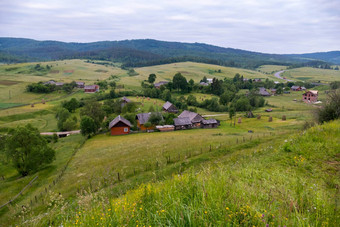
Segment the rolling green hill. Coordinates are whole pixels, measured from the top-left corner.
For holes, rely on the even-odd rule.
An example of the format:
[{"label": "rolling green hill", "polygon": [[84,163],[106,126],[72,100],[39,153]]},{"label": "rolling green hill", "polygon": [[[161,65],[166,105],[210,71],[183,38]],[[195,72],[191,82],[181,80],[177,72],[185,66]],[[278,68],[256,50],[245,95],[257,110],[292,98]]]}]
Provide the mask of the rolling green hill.
[{"label": "rolling green hill", "polygon": [[122,62],[125,66],[130,67],[144,66],[186,61],[191,61],[208,63],[236,67],[251,68],[255,68],[261,65],[268,64],[284,65],[295,64],[308,61],[307,57],[314,59],[321,59],[327,61],[335,60],[339,57],[339,53],[335,52],[309,56],[295,55],[289,55],[267,54],[230,48],[226,48],[200,43],[191,43],[169,42],[148,39],[138,40],[110,41],[105,41],[90,43],[69,43],[54,41],[38,41],[30,39],[12,38],[0,38],[0,50],[3,55],[10,55],[12,58],[0,58],[5,62],[13,62],[16,57],[18,61],[23,61],[27,60],[31,61],[54,60],[80,58],[116,61]]}]

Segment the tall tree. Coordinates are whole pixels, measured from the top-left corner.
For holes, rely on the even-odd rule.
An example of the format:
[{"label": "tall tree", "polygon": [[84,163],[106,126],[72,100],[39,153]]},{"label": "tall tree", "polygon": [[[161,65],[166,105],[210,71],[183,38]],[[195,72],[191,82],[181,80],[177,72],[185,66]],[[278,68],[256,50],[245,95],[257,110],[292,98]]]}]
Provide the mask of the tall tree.
[{"label": "tall tree", "polygon": [[40,134],[37,128],[34,128],[29,124],[25,126],[20,126],[15,129],[11,130],[8,137],[5,142],[6,146],[6,153],[13,165],[23,177],[36,171],[41,167],[52,162],[55,157],[55,151],[49,147],[47,142]]},{"label": "tall tree", "polygon": [[154,74],[150,74],[148,78],[148,82],[150,83],[154,83],[156,79],[156,75]]},{"label": "tall tree", "polygon": [[176,73],[173,78],[173,85],[174,89],[185,91],[187,91],[188,87],[188,83],[185,77],[180,73]]},{"label": "tall tree", "polygon": [[102,108],[102,104],[99,103],[93,100],[89,100],[84,106],[80,113],[82,117],[86,115],[87,116],[91,117],[94,121],[96,126],[97,126],[97,130],[100,127],[102,122],[105,115],[104,109],[103,111]]}]

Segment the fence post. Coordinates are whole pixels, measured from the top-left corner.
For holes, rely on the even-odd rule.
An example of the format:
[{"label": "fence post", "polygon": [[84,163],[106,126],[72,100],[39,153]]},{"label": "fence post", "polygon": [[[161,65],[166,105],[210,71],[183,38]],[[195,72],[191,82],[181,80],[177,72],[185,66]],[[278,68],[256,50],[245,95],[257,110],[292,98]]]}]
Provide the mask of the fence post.
[{"label": "fence post", "polygon": [[210,153],[212,150],[211,143],[210,145],[210,151],[209,149]]},{"label": "fence post", "polygon": [[118,177],[118,181],[120,181],[120,175],[118,171],[117,175]]}]

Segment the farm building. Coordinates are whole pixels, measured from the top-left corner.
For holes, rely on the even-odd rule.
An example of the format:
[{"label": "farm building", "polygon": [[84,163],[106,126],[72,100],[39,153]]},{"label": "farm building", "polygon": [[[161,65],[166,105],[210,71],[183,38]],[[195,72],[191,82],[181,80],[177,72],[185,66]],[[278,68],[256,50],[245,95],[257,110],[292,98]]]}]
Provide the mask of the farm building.
[{"label": "farm building", "polygon": [[85,93],[91,93],[98,92],[99,90],[99,85],[88,85],[84,86],[84,89]]},{"label": "farm building", "polygon": [[156,126],[156,130],[157,129],[161,132],[174,131],[175,127],[174,125],[163,125],[165,126],[158,125],[160,126]]},{"label": "farm building", "polygon": [[191,129],[193,126],[191,122],[189,117],[184,117],[180,118],[175,118],[174,121],[174,125],[176,130],[187,129]]},{"label": "farm building", "polygon": [[171,113],[178,113],[178,111],[176,107],[171,103],[168,101],[163,105],[163,111]]},{"label": "farm building", "polygon": [[210,119],[208,120],[202,120],[201,125],[202,128],[217,128],[219,125],[219,121],[218,121],[215,119]]},{"label": "farm building", "polygon": [[259,95],[264,96],[270,96],[270,93],[266,91],[267,90],[263,87],[260,87],[259,90]]},{"label": "farm building", "polygon": [[207,81],[207,83],[211,84],[213,81],[213,79],[212,78],[208,78]]},{"label": "farm building", "polygon": [[200,82],[200,85],[205,86],[209,86],[209,84],[205,82]]},{"label": "farm building", "polygon": [[301,96],[303,97],[302,100],[307,103],[312,103],[317,102],[318,98],[318,91],[316,90],[310,90],[306,92]]},{"label": "farm building", "polygon": [[124,96],[124,97],[121,98],[121,107],[124,107],[127,103],[131,103],[132,101]]},{"label": "farm building", "polygon": [[84,88],[85,86],[85,82],[81,82],[80,81],[76,82],[77,87],[80,88]]},{"label": "farm building", "polygon": [[263,80],[259,79],[255,79],[252,81],[257,82],[261,82]]},{"label": "farm building", "polygon": [[165,85],[169,83],[168,81],[161,81],[159,82],[154,84],[155,88],[159,88],[158,89],[163,85]]},{"label": "farm building", "polygon": [[145,131],[150,129],[154,129],[154,127],[153,126],[146,128],[144,125],[149,119],[151,115],[151,113],[139,113],[141,114],[137,114],[136,117],[137,122],[137,126],[140,130]]},{"label": "farm building", "polygon": [[277,91],[278,90],[273,88],[270,90],[273,95],[275,95]]},{"label": "farm building", "polygon": [[55,84],[56,86],[60,86],[60,87],[64,85],[64,83],[62,82],[56,82]]},{"label": "farm building", "polygon": [[193,127],[200,127],[201,121],[204,120],[202,116],[200,114],[192,112],[185,110],[177,117],[180,118],[189,118],[190,121],[193,125]]},{"label": "farm building", "polygon": [[43,83],[45,85],[50,84],[50,85],[54,84],[55,86],[56,82],[53,80],[48,81]]},{"label": "farm building", "polygon": [[305,87],[297,86],[292,86],[291,89],[293,91],[297,91],[306,90],[306,88]]},{"label": "farm building", "polygon": [[130,129],[132,126],[130,122],[130,121],[127,120],[119,115],[113,120],[109,123],[109,128],[111,132],[111,135],[119,135],[128,134],[130,133]]}]

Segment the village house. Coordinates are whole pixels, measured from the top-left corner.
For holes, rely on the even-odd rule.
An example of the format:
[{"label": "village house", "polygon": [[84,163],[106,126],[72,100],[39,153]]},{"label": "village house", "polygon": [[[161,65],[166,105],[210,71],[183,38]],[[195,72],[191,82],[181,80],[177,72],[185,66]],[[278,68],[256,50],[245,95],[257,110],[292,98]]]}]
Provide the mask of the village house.
[{"label": "village house", "polygon": [[274,95],[275,95],[277,91],[278,90],[273,88],[271,89],[270,90],[273,96]]},{"label": "village house", "polygon": [[270,96],[270,93],[266,91],[267,90],[263,87],[260,87],[259,90],[259,94],[262,96]]},{"label": "village house", "polygon": [[257,78],[252,81],[256,82],[261,82],[262,80]]},{"label": "village house", "polygon": [[84,88],[84,92],[87,93],[94,93],[99,91],[99,85],[85,85]]},{"label": "village house", "polygon": [[306,90],[306,88],[305,87],[297,86],[292,86],[291,89],[293,91],[297,91]]},{"label": "village house", "polygon": [[124,107],[127,103],[131,103],[132,101],[124,96],[124,97],[121,98],[121,107]]},{"label": "village house", "polygon": [[54,80],[50,80],[50,81],[45,82],[42,84],[47,85],[49,84],[50,85],[54,84],[55,86],[56,82]]},{"label": "village house", "polygon": [[137,114],[136,117],[137,122],[137,126],[140,130],[144,131],[152,129],[155,129],[153,128],[155,127],[151,126],[147,128],[143,125],[146,123],[147,123],[151,115],[151,113],[139,113],[141,114]]},{"label": "village house", "polygon": [[168,101],[163,105],[162,110],[169,113],[178,113],[178,111],[176,107],[171,103]]},{"label": "village house", "polygon": [[159,82],[154,84],[155,88],[159,89],[162,85],[165,85],[169,83],[168,81],[161,81]]},{"label": "village house", "polygon": [[190,121],[193,125],[193,127],[200,127],[202,119],[203,121],[204,119],[200,114],[192,112],[185,110],[177,117],[180,118],[189,118]]},{"label": "village house", "polygon": [[77,83],[76,81],[77,88],[84,88],[85,84],[85,82],[82,82],[78,81]]},{"label": "village house", "polygon": [[316,90],[310,90],[306,92],[301,96],[303,97],[302,100],[306,103],[313,103],[318,101],[318,91]]},{"label": "village house", "polygon": [[210,84],[214,81],[213,80],[212,78],[208,78],[207,81],[208,84]]},{"label": "village house", "polygon": [[175,118],[174,121],[174,125],[176,130],[189,129],[191,129],[193,126],[191,122],[189,117],[184,117],[180,118]]},{"label": "village house", "polygon": [[216,128],[218,127],[220,123],[215,119],[210,119],[206,120],[202,120],[201,125],[202,128]]},{"label": "village house", "polygon": [[55,85],[60,87],[64,85],[64,83],[62,82],[56,82]]},{"label": "village house", "polygon": [[132,126],[130,122],[130,121],[127,120],[119,115],[113,120],[109,123],[109,128],[112,136],[113,135],[119,135],[128,134],[130,133],[130,129]]}]

